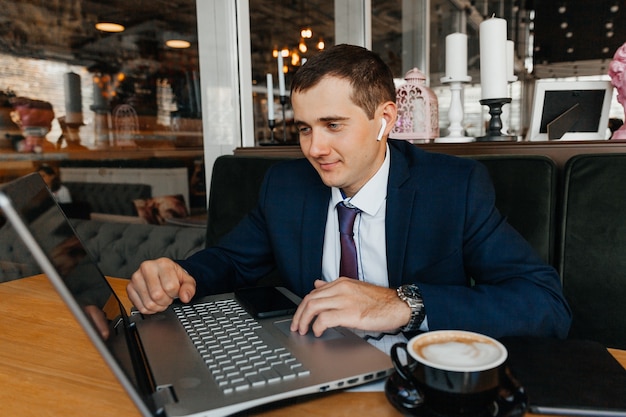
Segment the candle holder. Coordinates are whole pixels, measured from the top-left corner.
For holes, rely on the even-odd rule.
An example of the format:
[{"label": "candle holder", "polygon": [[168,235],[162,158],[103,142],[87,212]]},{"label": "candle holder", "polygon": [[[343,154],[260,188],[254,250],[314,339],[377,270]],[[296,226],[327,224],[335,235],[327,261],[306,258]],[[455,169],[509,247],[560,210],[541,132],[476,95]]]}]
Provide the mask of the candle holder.
[{"label": "candle holder", "polygon": [[462,124],[464,117],[464,111],[461,96],[462,98],[463,83],[471,81],[471,77],[467,76],[455,80],[448,77],[441,78],[441,82],[445,84],[449,84],[451,93],[451,100],[448,115],[450,123],[448,130],[449,130],[449,134],[445,137],[440,137],[435,139],[435,143],[463,143],[476,141],[474,137],[465,136],[463,132],[464,130]]},{"label": "candle holder", "polygon": [[282,114],[283,134],[283,141],[286,145],[287,140],[287,136],[286,115],[286,109],[285,109],[287,101],[287,96],[283,95],[280,95],[279,98],[282,109]]},{"label": "candle holder", "polygon": [[268,125],[270,132],[270,136],[269,140],[263,140],[259,141],[259,146],[278,146],[283,144],[275,140],[275,133],[274,131],[276,126],[276,122],[275,119],[268,119]]},{"label": "candle holder", "polygon": [[275,143],[274,131],[276,124],[274,119],[269,119],[268,122],[268,126],[270,130],[270,143],[273,144]]},{"label": "candle holder", "polygon": [[489,108],[489,113],[491,116],[488,129],[485,136],[477,137],[476,140],[481,142],[488,141],[512,141],[516,140],[516,136],[507,135],[503,135],[502,130],[503,125],[501,120],[502,108],[503,105],[511,102],[511,98],[494,98],[490,99],[483,99],[478,102],[483,105],[487,105]]},{"label": "candle holder", "polygon": [[57,145],[58,149],[62,147],[62,142],[65,141],[67,150],[84,150],[89,149],[81,144],[80,132],[79,131],[82,126],[85,124],[81,122],[72,123],[68,123],[66,116],[58,117],[57,119],[62,131],[62,134],[58,141]]},{"label": "candle holder", "polygon": [[270,119],[266,122],[270,129],[270,140],[262,141],[259,142],[259,146],[272,146],[283,145],[279,142],[278,142],[274,136],[274,129],[276,126],[276,120],[272,119]]}]

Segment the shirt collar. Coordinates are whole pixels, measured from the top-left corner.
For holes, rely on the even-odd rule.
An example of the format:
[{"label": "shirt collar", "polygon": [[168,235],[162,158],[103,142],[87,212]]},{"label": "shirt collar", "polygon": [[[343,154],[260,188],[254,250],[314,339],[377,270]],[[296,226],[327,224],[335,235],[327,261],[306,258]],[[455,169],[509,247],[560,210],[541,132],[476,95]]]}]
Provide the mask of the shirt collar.
[{"label": "shirt collar", "polygon": [[350,205],[354,206],[358,208],[369,215],[374,216],[382,206],[386,199],[387,186],[389,173],[390,161],[390,151],[389,146],[387,143],[385,158],[382,165],[373,177],[351,198],[344,198],[340,189],[332,186],[332,201],[333,207],[340,202],[343,201]]}]

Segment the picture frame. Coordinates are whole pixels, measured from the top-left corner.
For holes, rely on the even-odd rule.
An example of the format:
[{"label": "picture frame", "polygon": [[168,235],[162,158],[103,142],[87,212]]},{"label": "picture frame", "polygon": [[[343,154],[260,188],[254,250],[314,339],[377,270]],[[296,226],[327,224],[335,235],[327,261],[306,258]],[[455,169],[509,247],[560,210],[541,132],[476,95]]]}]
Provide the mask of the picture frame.
[{"label": "picture frame", "polygon": [[597,80],[593,81],[568,81],[536,80],[530,126],[526,140],[533,141],[562,140],[605,140],[609,138],[607,133],[610,107],[613,93],[613,87],[610,81]]}]

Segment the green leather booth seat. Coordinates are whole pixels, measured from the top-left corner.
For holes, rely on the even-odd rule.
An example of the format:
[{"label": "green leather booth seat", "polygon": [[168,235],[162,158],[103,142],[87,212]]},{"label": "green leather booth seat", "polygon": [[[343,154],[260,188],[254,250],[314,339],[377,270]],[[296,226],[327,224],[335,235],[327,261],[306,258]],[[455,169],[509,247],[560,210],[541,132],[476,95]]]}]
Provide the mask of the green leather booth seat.
[{"label": "green leather booth seat", "polygon": [[472,157],[485,165],[489,171],[494,187],[496,195],[496,207],[506,217],[508,222],[524,237],[544,260],[550,264],[555,265],[556,213],[558,194],[558,170],[554,161],[548,157],[537,155],[490,155]]},{"label": "green leather booth seat", "polygon": [[563,191],[559,253],[559,271],[563,279],[564,291],[573,311],[573,322],[570,337],[597,340],[609,347],[626,348],[626,154],[605,154],[601,155],[577,155],[568,160],[564,168]]},{"label": "green leather booth seat", "polygon": [[[490,155],[488,156],[471,156],[486,166],[493,180],[496,196],[496,206],[507,217],[510,224],[527,239],[545,261],[551,263],[554,259],[555,225],[555,214],[557,190],[557,166],[550,158],[536,155],[521,156],[517,155]],[[235,226],[256,204],[261,183],[266,171],[270,166],[287,158],[224,155],[217,158],[213,167],[208,204],[208,217],[206,235],[207,245],[215,244],[221,237]],[[275,275],[262,282],[276,284],[281,281]]]},{"label": "green leather booth seat", "polygon": [[225,234],[238,224],[241,219],[254,207],[257,202],[262,181],[268,168],[275,163],[289,158],[223,155],[217,158],[213,165],[211,181],[209,192],[206,237],[207,245],[213,245]]}]

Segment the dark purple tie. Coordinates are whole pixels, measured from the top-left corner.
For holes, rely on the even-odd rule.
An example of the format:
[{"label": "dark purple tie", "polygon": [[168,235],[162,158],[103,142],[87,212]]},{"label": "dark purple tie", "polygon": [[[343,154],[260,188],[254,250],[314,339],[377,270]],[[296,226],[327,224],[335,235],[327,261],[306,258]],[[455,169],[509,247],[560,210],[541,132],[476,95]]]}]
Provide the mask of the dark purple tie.
[{"label": "dark purple tie", "polygon": [[341,247],[340,276],[358,279],[357,254],[356,248],[353,236],[353,229],[356,216],[360,211],[358,208],[349,208],[342,202],[336,205],[338,214]]}]

